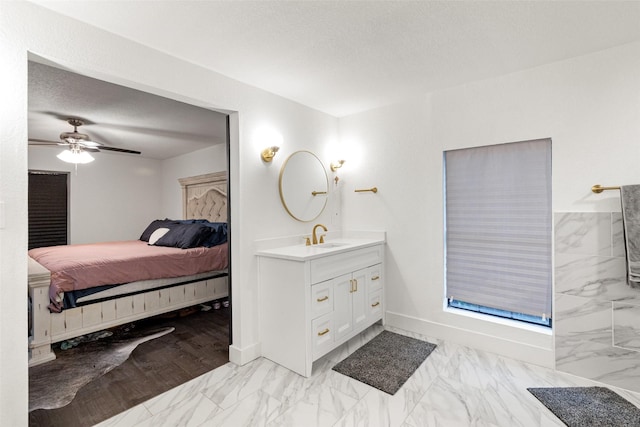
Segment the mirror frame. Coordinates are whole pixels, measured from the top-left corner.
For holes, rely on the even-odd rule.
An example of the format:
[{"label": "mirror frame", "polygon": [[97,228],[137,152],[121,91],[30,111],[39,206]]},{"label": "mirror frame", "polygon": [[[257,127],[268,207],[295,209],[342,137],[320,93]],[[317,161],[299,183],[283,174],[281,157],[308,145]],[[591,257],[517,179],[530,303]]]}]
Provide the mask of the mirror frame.
[{"label": "mirror frame", "polygon": [[[281,201],[284,208],[289,215],[296,220],[303,222],[309,222],[314,220],[320,216],[326,207],[328,199],[329,184],[327,172],[321,160],[313,152],[306,150],[299,150],[289,155],[282,165],[280,170],[279,179],[279,192]],[[312,218],[301,218],[300,212],[296,213],[292,212],[291,199],[288,206],[283,189],[283,178],[285,175],[286,167],[294,156],[303,153],[311,155],[318,163],[322,172],[324,180],[324,189],[310,189],[309,192],[317,191],[324,191],[325,201]]]}]

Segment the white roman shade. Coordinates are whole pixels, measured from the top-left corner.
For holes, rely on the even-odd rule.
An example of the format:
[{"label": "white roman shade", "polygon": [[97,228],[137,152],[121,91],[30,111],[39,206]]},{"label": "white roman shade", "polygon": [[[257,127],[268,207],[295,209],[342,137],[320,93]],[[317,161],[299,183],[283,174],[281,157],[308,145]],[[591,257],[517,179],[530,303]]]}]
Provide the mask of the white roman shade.
[{"label": "white roman shade", "polygon": [[551,318],[552,278],[552,257],[551,139],[529,141],[449,151],[445,152],[446,242],[446,295],[450,299],[492,308],[546,318]]}]

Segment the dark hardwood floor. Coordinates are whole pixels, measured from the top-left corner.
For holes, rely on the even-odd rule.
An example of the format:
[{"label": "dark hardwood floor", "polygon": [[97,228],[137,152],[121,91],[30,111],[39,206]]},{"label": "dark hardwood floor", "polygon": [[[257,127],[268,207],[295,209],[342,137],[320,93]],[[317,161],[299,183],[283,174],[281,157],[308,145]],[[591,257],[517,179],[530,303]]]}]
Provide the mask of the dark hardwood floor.
[{"label": "dark hardwood floor", "polygon": [[[223,307],[217,310],[197,311],[187,315],[183,312],[135,322],[134,327],[138,333],[146,328],[153,330],[163,327],[174,327],[176,331],[139,345],[125,362],[111,371],[81,388],[72,402],[66,406],[58,409],[48,410],[39,409],[29,413],[29,426],[62,426],[66,427],[83,426],[92,426],[136,405],[214,369],[228,362],[229,329],[230,309]],[[114,336],[120,333],[126,333],[124,327],[113,328]],[[68,357],[63,350],[55,349],[58,358]],[[30,376],[30,381],[38,380]]]}]

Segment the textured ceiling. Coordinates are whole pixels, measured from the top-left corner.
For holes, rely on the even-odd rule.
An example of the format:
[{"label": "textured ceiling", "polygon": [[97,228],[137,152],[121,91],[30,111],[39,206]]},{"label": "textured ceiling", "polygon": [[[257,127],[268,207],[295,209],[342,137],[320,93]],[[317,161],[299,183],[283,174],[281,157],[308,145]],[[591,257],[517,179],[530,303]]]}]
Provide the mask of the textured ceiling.
[{"label": "textured ceiling", "polygon": [[[74,129],[65,121],[69,118],[80,118],[86,123],[77,130],[86,134],[94,141],[113,147],[141,151],[144,158],[165,159],[226,142],[226,115],[166,98],[102,81],[34,62],[29,62],[28,106],[29,110],[28,122],[29,138],[60,142],[59,135],[63,132],[70,132]],[[106,151],[99,154],[121,155]],[[60,152],[60,147],[52,146]]]},{"label": "textured ceiling", "polygon": [[403,98],[516,71],[593,52],[640,39],[640,1],[415,1],[126,1],[34,1],[39,4],[143,44],[339,117],[387,104]]}]

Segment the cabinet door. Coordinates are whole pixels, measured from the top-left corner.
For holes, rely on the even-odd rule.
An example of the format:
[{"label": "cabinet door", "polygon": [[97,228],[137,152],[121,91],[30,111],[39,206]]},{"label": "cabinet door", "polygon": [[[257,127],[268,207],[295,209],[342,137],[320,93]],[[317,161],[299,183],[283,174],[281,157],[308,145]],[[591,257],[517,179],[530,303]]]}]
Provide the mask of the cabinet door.
[{"label": "cabinet door", "polygon": [[353,330],[352,308],[352,297],[354,286],[351,273],[338,277],[333,280],[334,286],[334,317],[335,339],[338,340],[348,334]]},{"label": "cabinet door", "polygon": [[367,268],[353,273],[352,277],[353,283],[353,292],[351,293],[352,299],[352,311],[353,326],[356,330],[363,327],[367,319],[368,310],[367,299],[367,277],[368,279]]}]

